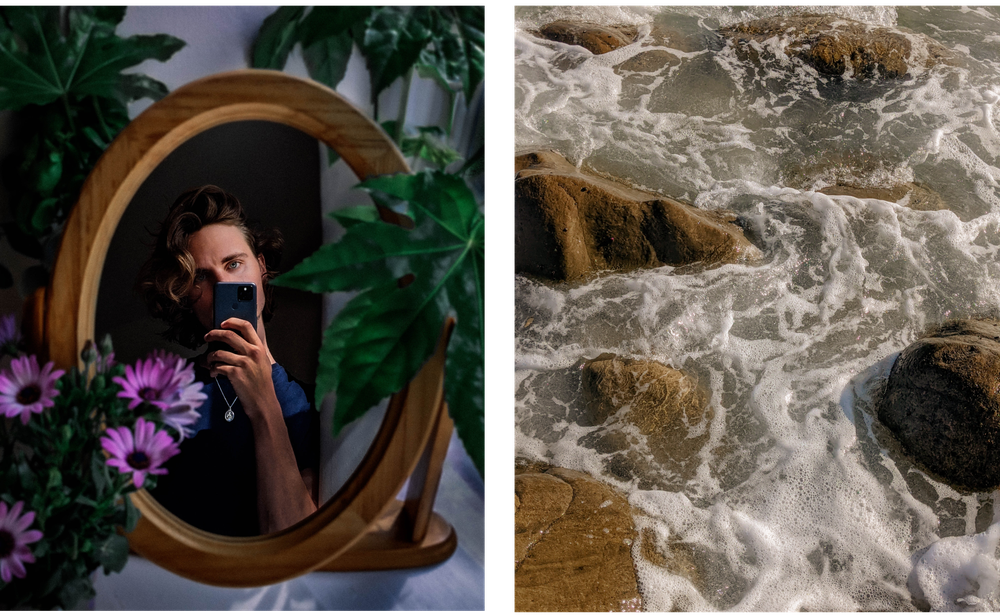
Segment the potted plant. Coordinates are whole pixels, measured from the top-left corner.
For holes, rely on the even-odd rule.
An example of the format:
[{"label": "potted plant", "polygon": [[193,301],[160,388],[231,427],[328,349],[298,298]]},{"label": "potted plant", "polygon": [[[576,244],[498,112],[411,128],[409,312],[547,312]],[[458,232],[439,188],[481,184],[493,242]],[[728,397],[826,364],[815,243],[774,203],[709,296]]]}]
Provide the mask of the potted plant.
[{"label": "potted plant", "polygon": [[194,378],[193,366],[177,356],[157,350],[129,367],[116,363],[109,337],[97,347],[88,343],[81,355],[83,369],[57,370],[50,361],[41,366],[35,356],[22,356],[13,316],[0,319],[0,352],[14,356],[0,372],[0,609],[49,608],[75,609],[94,596],[92,574],[101,567],[105,574],[122,570],[128,559],[128,543],[121,531],[131,531],[140,517],[127,495],[136,490],[155,487],[156,477],[167,472],[163,464],[176,453],[206,396]]}]

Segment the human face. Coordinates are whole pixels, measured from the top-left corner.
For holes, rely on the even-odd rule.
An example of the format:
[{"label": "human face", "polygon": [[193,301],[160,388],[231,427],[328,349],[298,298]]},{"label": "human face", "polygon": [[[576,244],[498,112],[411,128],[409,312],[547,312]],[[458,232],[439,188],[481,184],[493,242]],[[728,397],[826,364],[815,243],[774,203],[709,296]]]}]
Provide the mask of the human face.
[{"label": "human face", "polygon": [[262,322],[261,317],[264,303],[262,275],[265,270],[265,263],[262,255],[256,258],[241,231],[236,226],[221,223],[207,225],[189,237],[188,250],[194,260],[195,268],[194,285],[191,292],[192,306],[196,317],[207,330],[213,329],[214,311],[214,286],[216,282],[232,282],[255,283],[257,290],[258,330]]}]

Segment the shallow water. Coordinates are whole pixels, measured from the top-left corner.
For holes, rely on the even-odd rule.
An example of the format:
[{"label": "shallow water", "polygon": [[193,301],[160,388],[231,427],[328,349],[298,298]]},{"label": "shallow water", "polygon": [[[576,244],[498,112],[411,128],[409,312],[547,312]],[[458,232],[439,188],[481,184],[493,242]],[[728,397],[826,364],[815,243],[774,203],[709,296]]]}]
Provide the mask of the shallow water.
[{"label": "shallow water", "polygon": [[[516,454],[590,472],[627,492],[644,542],[693,554],[694,581],[644,559],[639,541],[634,548],[646,610],[994,610],[1000,608],[998,545],[1000,525],[993,525],[994,493],[960,493],[913,467],[886,436],[870,410],[896,354],[928,328],[948,318],[1000,314],[1000,201],[997,196],[1000,148],[1000,10],[950,7],[846,7],[825,10],[880,26],[901,26],[930,36],[955,53],[950,65],[914,70],[904,80],[829,78],[783,55],[779,39],[766,44],[761,66],[742,62],[716,33],[719,26],[792,9],[558,7],[517,9],[515,92],[518,150],[554,148],[575,163],[707,209],[735,210],[765,256],[761,265],[728,265],[690,275],[667,267],[556,285],[516,277]],[[703,427],[710,435],[689,473],[657,465],[640,437],[633,434],[633,464],[623,472],[618,459],[578,443],[596,428],[581,426],[579,360],[606,352],[654,359],[697,375],[709,392],[714,415]],[[603,55],[533,37],[527,31],[558,18],[639,26],[640,42]],[[915,181],[938,193],[949,210],[919,211],[888,201],[827,196],[815,191],[832,184],[885,187]],[[642,39],[656,25],[674,30],[667,47],[681,62],[654,74],[616,73],[614,67],[645,50]]]}]

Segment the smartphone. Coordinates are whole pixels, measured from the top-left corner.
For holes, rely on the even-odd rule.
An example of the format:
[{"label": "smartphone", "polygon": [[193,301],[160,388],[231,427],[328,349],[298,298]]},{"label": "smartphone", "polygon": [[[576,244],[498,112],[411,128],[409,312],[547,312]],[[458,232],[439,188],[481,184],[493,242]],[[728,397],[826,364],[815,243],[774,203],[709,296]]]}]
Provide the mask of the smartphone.
[{"label": "smartphone", "polygon": [[[217,282],[214,286],[214,329],[222,329],[221,324],[226,320],[233,317],[239,318],[249,322],[255,330],[257,326],[257,289],[254,283]],[[217,348],[232,351],[231,347],[222,343],[217,343]],[[216,350],[211,346],[209,350]]]}]

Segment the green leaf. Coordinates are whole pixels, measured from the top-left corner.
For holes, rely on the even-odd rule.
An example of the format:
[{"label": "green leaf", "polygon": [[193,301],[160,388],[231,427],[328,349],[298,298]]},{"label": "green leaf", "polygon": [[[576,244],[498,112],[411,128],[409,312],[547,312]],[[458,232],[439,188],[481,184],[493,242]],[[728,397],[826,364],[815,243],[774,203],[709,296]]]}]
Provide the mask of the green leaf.
[{"label": "green leaf", "polygon": [[167,87],[162,83],[146,75],[132,73],[121,75],[118,90],[121,95],[118,101],[126,105],[129,101],[147,98],[155,101],[160,99],[165,96],[169,91]]},{"label": "green leaf", "polygon": [[[407,230],[381,221],[375,222],[359,222],[349,227],[339,242],[324,245],[289,271],[272,280],[272,284],[319,293],[360,289],[394,280],[408,272],[391,269],[392,258],[420,254],[439,249],[438,240],[414,241]],[[382,266],[388,259],[390,267]]]},{"label": "green leaf", "polygon": [[136,79],[121,76],[121,71],[149,59],[167,60],[184,45],[184,41],[168,35],[136,36],[123,39],[114,34],[114,20],[119,11],[70,10],[70,29],[63,35],[59,26],[59,9],[55,7],[4,7],[2,14],[11,28],[0,25],[0,108],[18,109],[27,104],[44,105],[69,96],[97,95],[127,102],[134,99]]},{"label": "green leaf", "polygon": [[353,51],[353,41],[347,32],[333,37],[321,39],[303,49],[303,58],[310,76],[314,79],[332,88],[336,88],[345,75],[348,62]]},{"label": "green leaf", "polygon": [[483,174],[485,165],[484,147],[480,146],[476,152],[468,159],[456,173],[461,176],[473,176]]},{"label": "green leaf", "polygon": [[[385,176],[368,180],[359,185],[375,197],[380,194],[406,200],[415,222],[411,231],[381,222],[351,221],[342,240],[326,245],[276,282],[318,292],[353,289],[364,290],[341,310],[324,335],[317,377],[316,400],[331,389],[336,391],[335,432],[387,396],[405,386],[434,351],[446,314],[453,313],[459,318],[448,356],[448,391],[456,392],[449,399],[455,410],[451,413],[470,453],[482,472],[483,397],[483,217],[475,198],[461,178],[440,172],[426,171],[416,175]],[[406,286],[396,283],[399,276],[410,282]],[[362,215],[371,217],[374,208],[368,207]],[[466,389],[449,384],[453,377]]]},{"label": "green leaf", "polygon": [[98,497],[102,496],[108,485],[105,460],[99,452],[95,451],[91,457],[91,477],[95,487]]},{"label": "green leaf", "polygon": [[440,169],[457,160],[461,160],[461,155],[453,149],[446,145],[441,139],[445,132],[437,126],[428,126],[426,127],[418,127],[418,137],[404,137],[401,144],[401,150],[404,155],[410,157],[417,157],[425,160]]},{"label": "green leaf", "polygon": [[428,7],[393,7],[378,8],[364,33],[364,39],[360,46],[370,72],[372,101],[376,100],[379,94],[396,80],[406,74],[416,63],[423,48],[431,39],[431,33],[424,22]]},{"label": "green leaf", "polygon": [[[319,366],[314,400],[321,400],[325,394],[337,389],[340,378],[340,367],[351,333],[362,324],[365,316],[377,305],[384,302],[398,287],[397,281],[389,281],[359,294],[350,300],[337,314],[324,333],[323,341],[319,354]],[[354,418],[345,418],[339,414],[334,416],[334,433],[339,432],[340,428]]]},{"label": "green leaf", "polygon": [[348,228],[360,222],[376,222],[380,220],[378,210],[375,206],[367,205],[360,205],[343,208],[330,212],[329,216],[339,222],[344,228]]},{"label": "green leaf", "polygon": [[403,175],[381,176],[369,179],[362,183],[361,187],[371,190],[376,190],[407,201],[413,206],[424,211],[457,238],[465,240],[469,237],[475,220],[481,216],[473,194],[462,178],[439,171],[426,171],[416,175]]},{"label": "green leaf", "polygon": [[341,374],[350,374],[350,378],[340,380],[337,390],[337,411],[334,418],[334,424],[343,425],[365,413],[370,408],[408,383],[432,353],[447,311],[433,286],[436,281],[424,279],[396,292],[367,311],[347,340],[339,369]]},{"label": "green leaf", "polygon": [[34,172],[35,177],[34,181],[39,192],[43,194],[48,194],[54,189],[61,178],[62,174],[62,155],[60,151],[50,144],[46,143],[48,148],[46,157],[40,160],[36,166]]},{"label": "green leaf", "polygon": [[[76,63],[70,62],[68,68],[66,57],[55,57],[46,52],[45,40],[50,39],[57,54],[65,50],[66,44],[60,41],[58,30],[59,7],[5,7],[0,13],[0,109],[18,109],[28,104],[44,105],[55,100],[64,92],[62,75]],[[30,53],[28,49],[42,52]]]},{"label": "green leaf", "polygon": [[60,472],[58,468],[52,467],[48,469],[48,478],[45,490],[50,490],[61,489],[63,484],[62,474]]},{"label": "green leaf", "polygon": [[[67,91],[77,95],[92,95],[113,98],[124,104],[141,97],[159,98],[167,91],[165,86],[148,77],[140,80],[120,74],[121,70],[134,66],[150,59],[165,61],[185,45],[184,41],[168,35],[138,35],[123,39],[114,36],[95,40],[87,45],[80,59],[79,68]],[[138,80],[145,84],[141,89],[137,84]]]},{"label": "green leaf", "polygon": [[105,575],[111,572],[118,572],[122,570],[127,562],[128,556],[128,541],[124,536],[116,534],[111,534],[103,540],[97,542],[95,548],[95,555],[99,563],[103,566]]},{"label": "green leaf", "polygon": [[125,495],[124,497],[126,513],[126,519],[124,528],[127,533],[132,533],[135,529],[141,516],[140,512],[131,501],[131,497],[129,495]]},{"label": "green leaf", "polygon": [[89,578],[85,576],[80,577],[75,577],[66,582],[60,590],[58,594],[59,599],[62,609],[71,610],[79,609],[85,602],[97,595],[95,592]]},{"label": "green leaf", "polygon": [[468,63],[467,79],[463,79],[465,89],[465,99],[469,101],[484,78],[485,70],[485,7],[479,6],[452,7],[458,15],[460,20],[459,31],[465,50],[465,56]]},{"label": "green leaf", "polygon": [[280,70],[284,68],[289,54],[297,41],[298,36],[297,29],[299,20],[305,11],[304,7],[280,7],[264,20],[257,37],[253,44],[252,57],[252,68],[276,69]]},{"label": "green leaf", "polygon": [[31,228],[37,233],[43,232],[51,227],[55,217],[59,203],[58,199],[54,197],[50,197],[39,202],[31,218]]},{"label": "green leaf", "polygon": [[340,36],[346,34],[351,41],[350,30],[353,26],[361,24],[371,15],[372,7],[358,6],[320,6],[312,8],[308,15],[302,20],[299,31],[302,47],[308,47],[322,39]]}]

